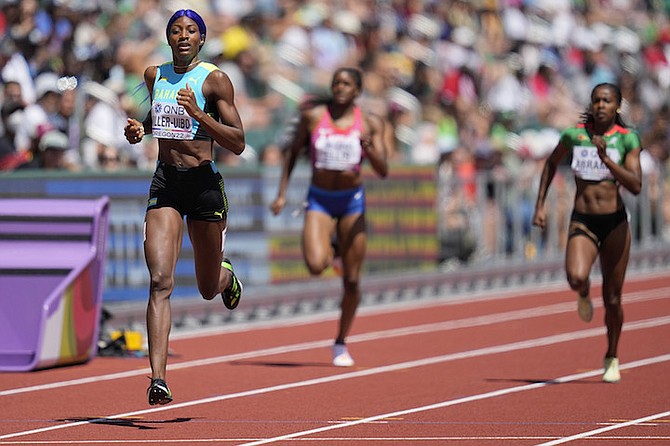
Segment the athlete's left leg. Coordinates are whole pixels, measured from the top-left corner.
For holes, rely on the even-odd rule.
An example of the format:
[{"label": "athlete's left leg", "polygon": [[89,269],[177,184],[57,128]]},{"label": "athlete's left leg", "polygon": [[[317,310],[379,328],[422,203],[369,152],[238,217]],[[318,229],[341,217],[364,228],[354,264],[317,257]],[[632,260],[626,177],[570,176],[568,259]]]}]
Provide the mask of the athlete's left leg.
[{"label": "athlete's left leg", "polygon": [[188,233],[193,247],[196,279],[199,291],[204,299],[211,300],[230,285],[232,274],[229,270],[221,267],[225,237],[226,220],[215,222],[187,219]]}]

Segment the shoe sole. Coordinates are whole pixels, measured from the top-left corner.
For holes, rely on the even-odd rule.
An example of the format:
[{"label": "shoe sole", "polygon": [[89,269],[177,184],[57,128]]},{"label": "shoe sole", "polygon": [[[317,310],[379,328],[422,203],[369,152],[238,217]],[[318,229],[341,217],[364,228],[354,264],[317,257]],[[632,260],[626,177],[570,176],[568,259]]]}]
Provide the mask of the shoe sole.
[{"label": "shoe sole", "polygon": [[[231,272],[233,280],[235,280],[239,288],[239,296],[235,300],[231,300],[226,294],[226,289],[221,294],[223,303],[226,308],[230,310],[234,310],[239,304],[243,290],[243,286],[241,282],[235,275],[232,267],[232,263],[229,259],[224,257],[221,266]],[[224,262],[231,266],[229,268],[223,265],[223,261]]]},{"label": "shoe sole", "polygon": [[225,294],[225,293],[226,292],[222,293],[222,299],[225,307],[230,310],[234,310],[239,304],[243,290],[243,286],[241,282],[240,281],[236,279],[237,283],[240,288],[240,296],[234,299],[234,301],[228,298]]},{"label": "shoe sole", "polygon": [[164,405],[169,403],[173,400],[171,394],[167,392],[162,388],[158,386],[153,385],[149,387],[147,392],[148,396],[148,401],[150,405]]},{"label": "shoe sole", "polygon": [[148,400],[150,405],[164,405],[169,403],[172,401],[172,397],[165,395],[163,391],[158,389],[150,389]]}]

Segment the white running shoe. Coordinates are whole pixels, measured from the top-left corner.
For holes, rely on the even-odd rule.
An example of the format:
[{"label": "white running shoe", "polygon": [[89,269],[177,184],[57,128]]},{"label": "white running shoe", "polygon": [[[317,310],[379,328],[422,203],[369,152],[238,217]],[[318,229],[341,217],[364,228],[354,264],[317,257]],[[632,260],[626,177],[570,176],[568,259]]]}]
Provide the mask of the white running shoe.
[{"label": "white running shoe", "polygon": [[593,306],[590,297],[586,296],[587,297],[578,297],[578,313],[580,318],[585,322],[590,322],[593,317]]},{"label": "white running shoe", "polygon": [[603,382],[615,383],[620,381],[621,377],[619,370],[619,362],[617,357],[607,357],[604,361],[604,374],[602,378]]},{"label": "white running shoe", "polygon": [[354,360],[350,355],[346,346],[342,344],[334,344],[332,348],[333,361],[333,365],[339,367],[350,367],[354,365]]}]

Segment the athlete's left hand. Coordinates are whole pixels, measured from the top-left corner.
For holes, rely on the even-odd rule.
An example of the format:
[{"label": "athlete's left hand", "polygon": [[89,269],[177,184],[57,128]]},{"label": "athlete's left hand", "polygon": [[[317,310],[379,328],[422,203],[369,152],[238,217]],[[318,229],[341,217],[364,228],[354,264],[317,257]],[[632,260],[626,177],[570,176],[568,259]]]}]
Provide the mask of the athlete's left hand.
[{"label": "athlete's left hand", "polygon": [[360,140],[361,147],[367,154],[373,148],[373,144],[372,139],[370,134],[362,134]]},{"label": "athlete's left hand", "polygon": [[181,89],[177,92],[176,99],[178,104],[184,107],[185,110],[192,118],[199,109],[195,99],[195,95],[193,91],[187,82],[186,87]]},{"label": "athlete's left hand", "polygon": [[606,149],[607,145],[605,139],[600,135],[595,135],[594,137],[593,135],[591,142],[596,146],[600,159],[603,160],[608,157],[607,156]]}]

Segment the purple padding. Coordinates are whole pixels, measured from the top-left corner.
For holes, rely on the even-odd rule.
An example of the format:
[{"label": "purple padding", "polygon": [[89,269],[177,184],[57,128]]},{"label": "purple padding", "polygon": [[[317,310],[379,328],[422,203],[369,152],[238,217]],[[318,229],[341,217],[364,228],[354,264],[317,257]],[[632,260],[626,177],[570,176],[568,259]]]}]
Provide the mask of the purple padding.
[{"label": "purple padding", "polygon": [[0,221],[0,234],[34,234],[85,235],[90,236],[92,229],[92,223],[56,222],[7,222]]},{"label": "purple padding", "polygon": [[36,351],[44,303],[48,296],[63,280],[65,276],[22,276],[0,275],[0,329],[0,363],[4,366],[17,366],[30,364],[37,353]]},{"label": "purple padding", "polygon": [[[105,253],[105,242],[107,235],[108,198],[103,196],[100,200],[0,199],[0,370],[18,371],[79,362],[85,359],[82,355],[93,355],[97,339]],[[73,292],[67,298],[71,308],[60,307],[63,292],[71,283]],[[87,331],[85,341],[91,345],[81,345],[79,336],[82,329]],[[56,312],[60,309],[72,320],[60,321]],[[43,340],[50,336],[62,336],[67,338]],[[93,328],[83,325],[93,321]]]},{"label": "purple padding", "polygon": [[82,216],[89,217],[97,214],[99,207],[98,201],[60,199],[56,200],[44,199],[2,199],[3,204],[0,208],[0,216],[46,216],[50,217],[57,216],[62,216],[73,217]]},{"label": "purple padding", "polygon": [[[24,269],[28,268],[49,269],[72,269],[86,261],[90,255],[92,248],[89,242],[37,241],[33,242],[19,241],[0,241],[0,269]],[[0,296],[6,292],[0,286]]]}]

